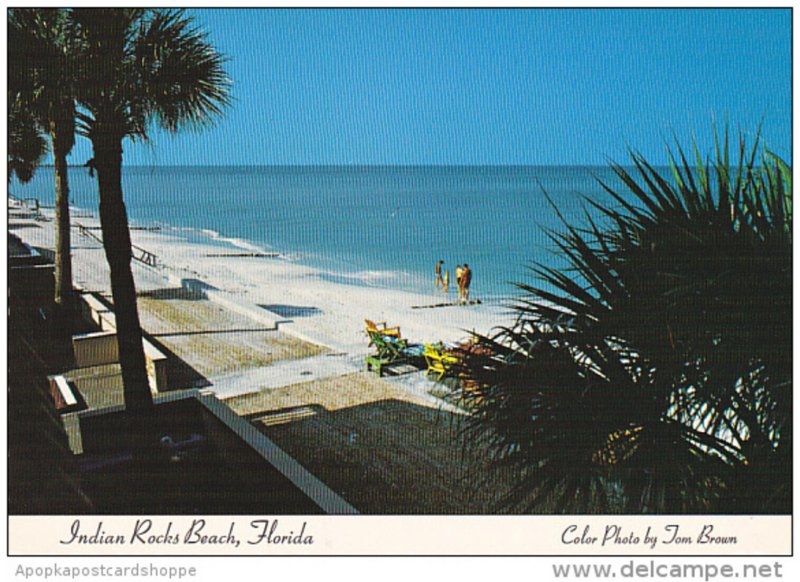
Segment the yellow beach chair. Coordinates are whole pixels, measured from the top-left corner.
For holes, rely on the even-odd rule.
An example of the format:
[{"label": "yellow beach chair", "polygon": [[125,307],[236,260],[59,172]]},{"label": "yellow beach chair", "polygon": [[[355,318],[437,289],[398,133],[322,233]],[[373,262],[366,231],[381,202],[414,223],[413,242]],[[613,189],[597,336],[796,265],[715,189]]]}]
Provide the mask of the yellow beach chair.
[{"label": "yellow beach chair", "polygon": [[443,344],[430,344],[426,343],[423,354],[428,368],[426,372],[426,376],[432,373],[437,374],[436,380],[440,381],[446,376],[450,374],[454,368],[459,362],[459,358],[453,353],[444,348]]}]

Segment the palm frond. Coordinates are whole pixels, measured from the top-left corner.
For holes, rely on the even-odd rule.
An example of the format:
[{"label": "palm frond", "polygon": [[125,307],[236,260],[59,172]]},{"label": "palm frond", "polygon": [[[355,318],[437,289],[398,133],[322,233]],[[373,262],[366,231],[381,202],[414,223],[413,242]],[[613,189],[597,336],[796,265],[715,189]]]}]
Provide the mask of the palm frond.
[{"label": "palm frond", "polygon": [[[480,354],[465,355],[462,388],[471,413],[465,435],[483,435],[500,463],[513,466],[519,475],[518,485],[506,499],[505,509],[529,511],[546,505],[551,511],[728,512],[745,511],[754,497],[739,487],[786,455],[792,444],[786,428],[791,426],[791,169],[768,153],[757,167],[760,132],[750,148],[741,139],[735,168],[730,165],[727,132],[722,143],[715,132],[716,157],[709,163],[693,140],[694,167],[678,143],[676,156],[669,152],[670,180],[636,152],[630,151],[634,173],[613,162],[610,167],[625,189],[599,183],[616,207],[608,207],[587,198],[587,207],[603,218],[603,227],[587,212],[585,229],[564,223],[564,232],[549,232],[553,246],[568,263],[565,270],[539,264],[531,267],[538,283],[520,283],[516,324],[488,338],[477,337]],[[781,482],[768,511],[787,511],[791,508],[790,483]]]},{"label": "palm frond", "polygon": [[183,126],[200,127],[209,123],[230,101],[230,82],[224,70],[225,58],[213,49],[206,36],[184,12],[175,10],[157,10],[152,12],[139,35],[134,39],[131,56],[140,74],[141,97],[150,111],[164,128],[175,132]]},{"label": "palm frond", "polygon": [[15,175],[22,184],[30,181],[48,150],[47,143],[42,134],[41,129],[36,120],[22,105],[19,99],[10,101],[8,121],[8,142],[7,146],[8,158],[8,179]]}]

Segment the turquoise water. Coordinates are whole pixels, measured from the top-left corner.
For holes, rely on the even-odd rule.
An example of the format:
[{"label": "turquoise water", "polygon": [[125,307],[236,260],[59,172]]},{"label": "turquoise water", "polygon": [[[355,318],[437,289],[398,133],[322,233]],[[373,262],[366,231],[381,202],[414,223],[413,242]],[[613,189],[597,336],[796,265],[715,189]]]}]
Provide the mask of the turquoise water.
[{"label": "turquoise water", "polygon": [[[503,300],[514,293],[513,282],[531,282],[528,266],[534,261],[557,266],[562,262],[546,236],[546,229],[562,230],[559,212],[568,220],[582,222],[584,207],[580,194],[606,201],[594,175],[610,181],[611,177],[607,168],[567,167],[124,167],[123,187],[129,218],[134,225],[158,225],[193,240],[212,240],[249,249],[277,251],[289,259],[321,269],[323,276],[355,283],[420,291],[433,288],[435,262],[442,258],[454,281],[455,263],[468,263],[473,271],[472,295],[486,301]],[[70,168],[71,206],[97,213],[97,185],[84,168]],[[53,203],[53,169],[45,166],[28,185],[10,184],[10,192],[20,198],[36,197],[45,205]],[[558,214],[546,199],[543,189],[558,209]]]}]

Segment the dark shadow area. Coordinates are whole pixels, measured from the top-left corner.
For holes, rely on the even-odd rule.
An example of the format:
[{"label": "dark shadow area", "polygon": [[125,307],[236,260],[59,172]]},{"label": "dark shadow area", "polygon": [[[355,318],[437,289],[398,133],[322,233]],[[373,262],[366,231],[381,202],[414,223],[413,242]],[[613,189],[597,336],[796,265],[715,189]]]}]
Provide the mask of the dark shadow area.
[{"label": "dark shadow area", "polygon": [[158,405],[149,421],[155,434],[161,435],[161,447],[145,456],[131,454],[125,434],[126,424],[123,412],[109,412],[80,420],[85,450],[77,459],[83,489],[94,502],[94,513],[118,515],[175,515],[320,514],[320,508],[195,399],[187,398]]},{"label": "dark shadow area", "polygon": [[[9,330],[8,361],[7,435],[8,498],[8,514],[70,514],[90,512],[93,506],[81,488],[78,469],[59,415],[55,408],[47,378],[53,368],[52,364],[39,356],[34,346],[43,345],[38,333],[23,333],[16,327]],[[14,319],[13,324],[21,323],[21,319]]]},{"label": "dark shadow area", "polygon": [[53,301],[54,286],[53,265],[34,253],[14,235],[8,235],[8,278],[7,413],[7,428],[8,490],[7,497],[9,514],[69,514],[91,511],[91,503],[81,490],[77,469],[60,416],[55,408],[48,376],[62,370],[71,353],[68,335],[56,325],[55,308]]},{"label": "dark shadow area", "polygon": [[55,259],[55,251],[47,248],[39,247],[34,247],[34,250],[40,254],[45,260],[49,262],[54,263]]},{"label": "dark shadow area", "polygon": [[407,361],[402,361],[383,365],[380,376],[378,377],[397,376],[401,376],[415,373],[425,368],[424,361],[412,360]]},{"label": "dark shadow area", "polygon": [[8,230],[18,230],[34,228],[42,228],[37,224],[28,223],[14,224],[9,223],[8,226]]},{"label": "dark shadow area", "polygon": [[259,304],[258,306],[277,315],[284,318],[301,317],[307,317],[323,313],[319,308],[311,306],[310,307],[279,304]]},{"label": "dark shadow area", "polygon": [[482,455],[464,449],[459,437],[460,415],[407,402],[391,399],[331,411],[314,404],[252,414],[246,418],[261,431],[364,514],[491,514],[499,496],[508,489],[504,477],[496,471],[491,471]]},{"label": "dark shadow area", "polygon": [[203,335],[225,334],[236,333],[256,333],[273,332],[277,330],[274,328],[242,328],[240,329],[205,330],[182,332],[169,332],[153,334],[151,337],[158,337],[162,338],[167,337],[177,337]]},{"label": "dark shadow area", "polygon": [[198,288],[180,287],[174,288],[165,288],[136,293],[138,297],[149,298],[159,300],[188,300],[195,301],[205,299],[203,292]]},{"label": "dark shadow area", "polygon": [[410,309],[431,309],[440,308],[455,307],[459,307],[467,305],[479,305],[483,302],[479,299],[472,299],[464,303],[456,300],[433,304],[423,305],[412,305]]},{"label": "dark shadow area", "polygon": [[212,385],[210,381],[198,371],[178,356],[164,344],[155,339],[157,337],[143,331],[143,337],[150,342],[167,357],[167,392],[178,390],[207,387]]},{"label": "dark shadow area", "polygon": [[[77,310],[70,314],[61,311],[54,302],[55,289],[53,261],[55,254],[52,250],[39,247],[32,247],[33,254],[18,239],[14,240],[9,236],[9,337],[13,333],[31,334],[37,347],[47,362],[48,373],[62,373],[73,368],[75,362],[72,347],[72,335],[91,332],[95,330],[92,324],[83,320]],[[12,301],[28,310],[26,323],[18,327],[14,326],[12,320]]]},{"label": "dark shadow area", "polygon": [[192,293],[196,293],[204,297],[205,297],[207,290],[217,290],[217,288],[201,280],[193,278],[186,278],[181,280],[181,284],[182,288]]}]

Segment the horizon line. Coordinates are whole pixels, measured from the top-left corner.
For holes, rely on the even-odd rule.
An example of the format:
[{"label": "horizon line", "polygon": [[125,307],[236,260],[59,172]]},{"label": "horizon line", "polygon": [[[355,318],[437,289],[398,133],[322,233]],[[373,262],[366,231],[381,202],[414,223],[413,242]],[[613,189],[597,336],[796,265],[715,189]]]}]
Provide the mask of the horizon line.
[{"label": "horizon line", "polygon": [[[288,164],[272,163],[240,164],[123,164],[122,168],[216,168],[247,167],[296,168],[429,168],[433,167],[450,168],[456,167],[465,168],[515,168],[538,167],[608,167],[612,162],[596,163],[511,163],[507,164],[501,163],[455,163],[451,164],[441,163],[346,163],[339,164],[333,163],[321,163],[317,164],[303,163]],[[85,164],[66,164],[70,168],[86,168]],[[39,168],[53,168],[54,163],[39,164]]]}]

